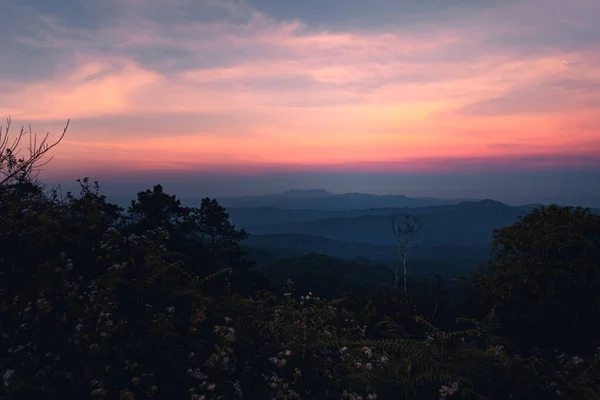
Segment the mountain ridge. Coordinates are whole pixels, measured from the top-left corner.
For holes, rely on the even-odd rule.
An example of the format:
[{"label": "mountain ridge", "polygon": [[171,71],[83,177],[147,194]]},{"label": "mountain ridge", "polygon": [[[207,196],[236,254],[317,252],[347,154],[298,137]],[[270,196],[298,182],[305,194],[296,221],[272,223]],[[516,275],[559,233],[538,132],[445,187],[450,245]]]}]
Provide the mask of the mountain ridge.
[{"label": "mountain ridge", "polygon": [[[391,208],[416,208],[467,203],[485,202],[483,204],[495,202],[504,204],[511,207],[516,207],[551,204],[570,205],[559,202],[550,202],[542,201],[534,203],[516,204],[509,204],[491,199],[453,198],[438,198],[426,196],[420,197],[410,197],[403,194],[376,194],[356,192],[333,193],[323,189],[291,189],[283,192],[261,195],[223,196],[214,196],[219,203],[227,208],[272,208],[292,210],[312,210],[335,211],[368,210]],[[137,196],[127,196],[107,195],[108,200],[126,209]],[[203,196],[191,197],[178,197],[184,206],[198,206]]]},{"label": "mountain ridge", "polygon": [[[396,241],[390,229],[390,223],[394,220],[402,220],[406,214],[416,215],[423,225],[417,241],[420,246],[430,247],[439,246],[488,246],[493,230],[516,223],[518,217],[523,217],[540,206],[535,204],[524,206],[511,206],[495,201],[477,202],[424,208],[366,211],[362,210],[329,212],[323,210],[315,211],[313,215],[308,211],[289,210],[279,211],[279,216],[269,219],[262,215],[254,215],[261,220],[252,220],[252,209],[245,209],[245,219],[237,209],[230,209],[231,222],[248,231],[251,235],[266,235],[303,234],[326,237],[333,240],[349,242],[362,242],[381,245],[393,245]],[[299,214],[298,220],[293,221],[293,216]],[[595,209],[591,211],[600,214],[600,210]]]},{"label": "mountain ridge", "polygon": [[270,207],[290,209],[348,210],[357,209],[400,207],[417,207],[431,205],[455,204],[464,201],[469,201],[474,199],[438,199],[430,197],[410,197],[403,195],[394,195],[390,194],[382,195],[353,192],[335,194],[322,189],[311,189],[309,190],[292,190],[281,193],[264,195],[231,197],[223,197],[217,198],[220,204],[228,208],[233,207]]}]

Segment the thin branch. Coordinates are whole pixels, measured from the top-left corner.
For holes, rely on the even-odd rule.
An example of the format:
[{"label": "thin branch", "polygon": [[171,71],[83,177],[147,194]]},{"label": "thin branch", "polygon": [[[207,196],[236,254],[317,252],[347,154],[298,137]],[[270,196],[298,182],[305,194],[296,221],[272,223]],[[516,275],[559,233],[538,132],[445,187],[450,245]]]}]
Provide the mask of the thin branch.
[{"label": "thin branch", "polygon": [[[397,247],[403,267],[403,277],[404,285],[403,290],[405,298],[407,295],[407,262],[408,250],[411,246],[413,241],[420,231],[422,226],[417,217],[410,215],[406,215],[404,221],[401,223],[393,220],[391,224],[391,228],[397,242]],[[394,291],[397,293],[399,289],[399,273],[398,266],[396,266],[395,271]]]},{"label": "thin branch", "polygon": [[[12,145],[8,146],[9,141],[9,132],[12,120],[9,115],[7,119],[6,129],[4,129],[4,137],[0,137],[0,171],[5,177],[0,181],[0,185],[4,185],[14,179],[18,178],[22,179],[26,178],[31,178],[35,173],[39,174],[40,169],[49,163],[53,158],[40,162],[47,154],[51,150],[62,141],[69,127],[70,120],[68,120],[62,133],[58,139],[52,144],[48,144],[49,134],[48,132],[38,146],[38,140],[37,135],[32,133],[31,126],[26,133],[23,126],[20,132],[16,137]],[[23,136],[28,133],[29,137],[28,158],[22,157],[18,158],[17,156],[21,150],[19,147]],[[0,126],[0,136],[2,135],[2,129]]]}]

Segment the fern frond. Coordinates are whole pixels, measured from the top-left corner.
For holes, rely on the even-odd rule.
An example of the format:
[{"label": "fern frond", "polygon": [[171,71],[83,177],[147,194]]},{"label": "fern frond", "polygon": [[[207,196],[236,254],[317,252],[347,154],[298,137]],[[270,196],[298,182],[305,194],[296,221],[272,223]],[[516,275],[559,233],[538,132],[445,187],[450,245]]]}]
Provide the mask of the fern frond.
[{"label": "fern frond", "polygon": [[417,322],[427,327],[431,332],[438,333],[440,332],[440,330],[432,324],[421,317],[420,316],[416,316],[415,318],[416,322]]},{"label": "fern frond", "polygon": [[201,279],[198,277],[196,277],[196,281],[198,284],[202,284],[219,276],[223,274],[228,272],[230,273],[232,272],[232,268],[226,268],[228,269],[224,269],[212,274],[205,277]]}]

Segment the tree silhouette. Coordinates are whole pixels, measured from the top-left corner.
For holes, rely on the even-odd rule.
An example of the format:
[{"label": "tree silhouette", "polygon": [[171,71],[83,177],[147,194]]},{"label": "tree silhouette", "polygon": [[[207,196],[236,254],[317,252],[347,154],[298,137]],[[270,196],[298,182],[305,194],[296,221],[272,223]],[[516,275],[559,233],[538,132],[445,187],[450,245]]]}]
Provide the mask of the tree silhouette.
[{"label": "tree silhouette", "polygon": [[594,323],[600,315],[598,308],[600,297],[600,216],[591,213],[589,209],[553,206],[538,208],[512,225],[494,231],[491,246],[492,259],[486,272],[475,274],[475,285],[481,295],[498,305],[498,314],[508,330],[526,342],[535,341],[535,346],[555,346],[558,342],[591,346],[599,338],[600,328]]},{"label": "tree silhouette", "polygon": [[[399,252],[403,268],[403,293],[406,298],[407,294],[407,264],[409,251],[414,244],[414,240],[420,231],[422,226],[417,217],[410,215],[406,215],[404,220],[402,222],[392,221],[391,225],[392,231],[396,238],[398,252]],[[395,270],[394,290],[398,293],[399,287],[399,274],[398,265],[396,265]]]},{"label": "tree silhouette", "polygon": [[194,230],[198,235],[202,243],[206,248],[208,258],[213,269],[217,270],[230,267],[237,268],[248,268],[251,264],[244,260],[246,254],[241,246],[241,242],[249,236],[246,231],[242,229],[238,230],[229,220],[229,215],[224,207],[219,204],[216,199],[205,198],[201,200],[200,207],[192,209],[190,215],[190,220]]},{"label": "tree silhouette", "polygon": [[181,201],[174,195],[169,195],[164,192],[162,185],[155,185],[152,190],[149,189],[138,193],[136,200],[132,200],[131,205],[128,209],[131,219],[141,230],[161,227],[172,230],[177,226],[181,225],[185,223],[185,218],[190,214],[190,209],[181,205]]}]

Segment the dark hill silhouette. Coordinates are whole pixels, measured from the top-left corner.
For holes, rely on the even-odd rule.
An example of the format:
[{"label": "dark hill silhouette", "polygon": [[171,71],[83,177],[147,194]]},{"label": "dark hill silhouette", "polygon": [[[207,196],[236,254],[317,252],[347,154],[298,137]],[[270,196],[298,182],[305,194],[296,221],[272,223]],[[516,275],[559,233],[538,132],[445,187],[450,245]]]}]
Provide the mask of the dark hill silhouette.
[{"label": "dark hill silhouette", "polygon": [[[321,236],[334,240],[353,242],[362,242],[380,245],[395,245],[395,240],[390,230],[390,222],[394,219],[402,218],[408,213],[418,216],[423,224],[423,228],[419,237],[419,245],[425,247],[448,246],[487,246],[490,240],[492,230],[514,223],[518,216],[522,216],[534,209],[536,205],[516,207],[508,206],[499,202],[487,200],[479,202],[463,202],[453,205],[419,208],[408,210],[382,210],[354,212],[347,212],[345,216],[335,216],[319,219],[280,223],[255,225],[240,224],[235,218],[235,212],[231,212],[232,220],[251,234],[300,234]],[[302,218],[307,218],[307,212]]]},{"label": "dark hill silhouette", "polygon": [[[251,257],[261,265],[269,263],[281,258],[287,258],[301,256],[312,253],[318,253],[333,257],[352,260],[361,260],[389,265],[396,263],[398,258],[397,247],[392,245],[380,245],[362,242],[348,242],[334,240],[319,236],[296,234],[283,234],[279,235],[252,235],[243,243],[247,247]],[[487,258],[488,250],[487,246],[475,246],[471,247],[463,246],[439,246],[437,247],[421,247],[413,249],[411,253],[411,260],[420,264],[416,270],[433,271],[453,275],[457,272],[462,272],[480,266],[481,262]]]},{"label": "dark hill silhouette", "polygon": [[417,207],[396,207],[341,210],[303,209],[288,209],[272,207],[231,207],[227,209],[233,223],[245,227],[308,221],[313,221],[330,218],[339,218],[358,217],[368,215],[375,215],[410,214],[415,215],[434,214],[448,211],[453,212],[477,212],[482,213],[509,208],[513,209],[517,208],[526,213],[541,205],[535,204],[515,207],[491,200],[484,200],[479,202],[467,201],[449,205],[440,205]]},{"label": "dark hill silhouette", "polygon": [[417,242],[418,246],[411,251],[411,259],[419,264],[418,269],[440,272],[452,275],[477,267],[487,260],[489,243],[493,229],[504,227],[515,222],[519,216],[526,215],[541,205],[510,206],[493,200],[474,201],[466,201],[455,204],[412,208],[376,208],[364,210],[288,210],[273,208],[232,208],[228,210],[232,220],[236,225],[245,229],[252,235],[243,243],[249,249],[251,257],[261,265],[281,258],[299,256],[314,252],[334,257],[354,260],[359,259],[382,263],[389,265],[397,261],[397,251],[390,227],[392,218],[402,219],[405,214],[417,215],[424,225]]},{"label": "dark hill silhouette", "polygon": [[334,294],[339,295],[345,292],[354,292],[371,288],[383,287],[393,279],[393,273],[391,269],[381,265],[370,265],[352,261],[336,259],[320,254],[312,253],[304,256],[279,260],[267,266],[262,270],[269,279],[278,287],[282,287],[288,279],[292,279],[295,283],[296,290],[298,295],[305,295],[311,292],[315,295],[321,296]]}]

